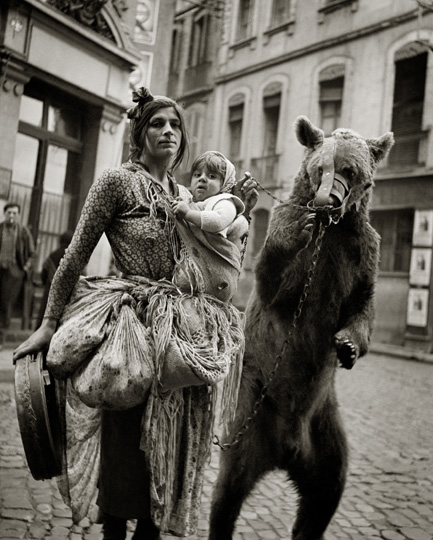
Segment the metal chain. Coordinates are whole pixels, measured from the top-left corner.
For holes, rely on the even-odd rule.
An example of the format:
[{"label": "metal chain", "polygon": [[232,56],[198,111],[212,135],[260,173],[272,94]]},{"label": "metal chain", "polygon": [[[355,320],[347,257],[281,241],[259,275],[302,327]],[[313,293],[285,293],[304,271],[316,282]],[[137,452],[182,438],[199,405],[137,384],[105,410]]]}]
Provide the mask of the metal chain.
[{"label": "metal chain", "polygon": [[217,445],[221,450],[225,451],[238,444],[245,433],[248,429],[253,419],[257,414],[267,394],[269,388],[274,378],[294,331],[297,327],[297,323],[302,313],[303,307],[307,299],[311,284],[316,270],[318,259],[322,244],[324,234],[327,227],[333,222],[330,218],[327,224],[320,221],[319,232],[315,242],[315,246],[307,276],[292,322],[288,337],[284,341],[281,349],[275,360],[273,367],[268,374],[267,379],[261,390],[260,394],[253,406],[251,413],[238,431],[231,443],[220,443],[219,438],[215,433],[213,437],[213,444]]},{"label": "metal chain", "polygon": [[276,201],[280,203],[284,202],[283,201],[275,196],[274,196],[272,192],[271,192],[267,189],[261,185],[257,179],[255,179],[257,186],[269,196]]}]

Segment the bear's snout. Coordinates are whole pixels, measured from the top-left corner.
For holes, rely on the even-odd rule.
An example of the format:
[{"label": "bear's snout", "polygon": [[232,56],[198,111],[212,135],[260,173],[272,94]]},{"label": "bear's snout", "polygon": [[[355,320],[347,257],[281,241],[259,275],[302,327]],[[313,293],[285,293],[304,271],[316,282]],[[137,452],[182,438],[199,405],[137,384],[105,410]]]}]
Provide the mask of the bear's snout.
[{"label": "bear's snout", "polygon": [[322,176],[322,179],[314,198],[314,207],[321,207],[330,206],[335,209],[336,209],[342,206],[349,193],[349,188],[346,180],[341,174],[335,173],[332,178],[330,174],[331,173],[327,172]]}]

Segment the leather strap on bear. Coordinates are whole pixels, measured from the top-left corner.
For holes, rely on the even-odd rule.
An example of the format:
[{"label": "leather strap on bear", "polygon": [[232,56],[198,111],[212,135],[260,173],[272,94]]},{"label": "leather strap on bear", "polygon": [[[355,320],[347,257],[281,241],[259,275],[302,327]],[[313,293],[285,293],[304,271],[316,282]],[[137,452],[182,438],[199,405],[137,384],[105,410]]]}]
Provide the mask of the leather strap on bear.
[{"label": "leather strap on bear", "polygon": [[319,207],[330,206],[337,207],[342,205],[344,199],[347,195],[349,191],[348,185],[346,179],[340,174],[335,172],[334,163],[334,157],[336,142],[334,139],[325,139],[322,149],[322,178],[314,199],[314,206]]}]

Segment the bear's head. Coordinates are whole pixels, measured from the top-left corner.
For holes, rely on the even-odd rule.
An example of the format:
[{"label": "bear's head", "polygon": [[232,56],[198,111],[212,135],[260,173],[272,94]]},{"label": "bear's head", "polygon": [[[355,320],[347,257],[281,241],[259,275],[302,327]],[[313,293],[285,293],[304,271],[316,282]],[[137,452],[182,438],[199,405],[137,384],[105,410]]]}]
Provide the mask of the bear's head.
[{"label": "bear's head", "polygon": [[298,175],[297,196],[303,198],[302,203],[317,211],[327,211],[340,218],[348,210],[355,210],[366,209],[374,182],[373,178],[377,165],[386,155],[394,143],[393,133],[389,132],[376,139],[366,139],[349,129],[340,128],[334,131],[330,137],[325,137],[323,131],[312,124],[306,116],[299,116],[295,123],[295,130],[298,141],[307,148],[301,168],[300,175],[303,181],[301,187]]}]

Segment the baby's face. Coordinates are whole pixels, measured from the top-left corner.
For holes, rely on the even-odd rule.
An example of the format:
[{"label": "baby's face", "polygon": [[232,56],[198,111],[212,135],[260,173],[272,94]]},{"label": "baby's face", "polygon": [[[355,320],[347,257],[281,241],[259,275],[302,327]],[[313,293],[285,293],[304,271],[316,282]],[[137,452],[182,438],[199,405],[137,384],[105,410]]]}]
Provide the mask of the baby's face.
[{"label": "baby's face", "polygon": [[191,179],[190,190],[194,197],[194,201],[202,201],[210,197],[219,193],[222,187],[223,179],[221,175],[209,171],[206,166],[201,169],[197,169],[193,171]]}]

